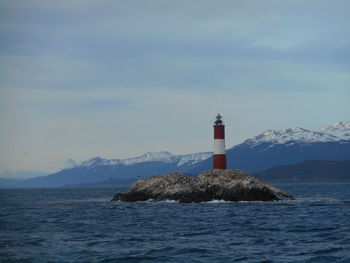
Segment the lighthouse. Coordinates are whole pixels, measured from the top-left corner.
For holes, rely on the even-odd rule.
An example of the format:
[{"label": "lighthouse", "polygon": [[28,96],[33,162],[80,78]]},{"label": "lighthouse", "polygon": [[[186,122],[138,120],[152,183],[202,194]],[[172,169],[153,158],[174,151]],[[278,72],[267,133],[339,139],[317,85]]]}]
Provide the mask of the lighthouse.
[{"label": "lighthouse", "polygon": [[227,169],[226,155],[225,150],[225,126],[222,121],[222,117],[219,113],[216,117],[216,120],[213,126],[214,126],[214,146],[213,165],[213,169]]}]

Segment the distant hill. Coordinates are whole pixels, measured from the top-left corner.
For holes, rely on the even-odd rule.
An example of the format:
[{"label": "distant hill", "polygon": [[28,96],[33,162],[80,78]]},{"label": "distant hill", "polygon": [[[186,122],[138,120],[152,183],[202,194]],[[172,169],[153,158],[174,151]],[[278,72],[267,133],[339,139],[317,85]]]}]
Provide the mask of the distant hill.
[{"label": "distant hill", "polygon": [[350,160],[342,161],[313,160],[312,160],[303,162],[291,165],[286,165],[274,167],[266,170],[255,173],[253,174],[257,177],[272,183],[340,183],[345,182],[350,183]]},{"label": "distant hill", "polygon": [[[330,160],[332,161],[343,160],[350,158],[350,122],[340,122],[335,124],[326,126],[313,130],[309,130],[301,128],[294,128],[279,130],[268,130],[227,150],[228,168],[233,169],[240,169],[251,173],[256,172],[280,165],[288,165],[310,160]],[[70,185],[94,184],[112,179],[119,180],[135,180],[141,177],[145,177],[172,172],[179,172],[195,174],[212,169],[212,152],[205,152],[183,155],[174,155],[166,151],[152,153],[153,152],[149,152],[137,157],[126,159],[106,159],[98,157],[87,160],[72,168],[62,170],[56,173],[45,176],[32,178],[25,181],[14,184],[13,187],[56,187]]]},{"label": "distant hill", "polygon": [[11,187],[20,183],[26,180],[24,179],[20,179],[4,178],[0,178],[0,188],[4,188]]}]

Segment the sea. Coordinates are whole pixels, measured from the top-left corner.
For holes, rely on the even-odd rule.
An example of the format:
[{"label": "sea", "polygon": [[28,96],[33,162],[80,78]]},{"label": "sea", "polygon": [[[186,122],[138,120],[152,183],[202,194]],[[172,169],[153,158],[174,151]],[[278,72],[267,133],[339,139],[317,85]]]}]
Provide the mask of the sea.
[{"label": "sea", "polygon": [[332,262],[350,262],[350,184],[284,184],[276,185],[294,195],[294,200],[267,202],[225,202],[220,200],[204,203],[181,204],[172,201],[160,202],[143,202],[127,203],[109,201],[117,191],[128,191],[126,187],[26,189],[0,189],[0,262],[182,262]]}]

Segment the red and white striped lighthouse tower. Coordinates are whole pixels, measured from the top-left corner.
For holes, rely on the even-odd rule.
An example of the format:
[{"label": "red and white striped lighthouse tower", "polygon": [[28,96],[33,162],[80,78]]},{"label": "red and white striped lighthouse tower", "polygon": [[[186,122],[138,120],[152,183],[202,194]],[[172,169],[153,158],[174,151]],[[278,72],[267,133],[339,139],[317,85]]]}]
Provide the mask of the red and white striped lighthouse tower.
[{"label": "red and white striped lighthouse tower", "polygon": [[216,120],[214,124],[214,148],[213,165],[213,169],[227,169],[226,157],[225,148],[225,126],[222,121],[222,117],[219,113],[216,117]]}]

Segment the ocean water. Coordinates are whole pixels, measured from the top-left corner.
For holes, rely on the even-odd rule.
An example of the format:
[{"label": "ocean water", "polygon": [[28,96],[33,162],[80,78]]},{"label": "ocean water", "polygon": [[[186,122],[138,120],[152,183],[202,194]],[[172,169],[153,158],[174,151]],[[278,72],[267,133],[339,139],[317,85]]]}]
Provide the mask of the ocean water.
[{"label": "ocean water", "polygon": [[195,204],[180,204],[172,202],[148,202],[126,203],[109,201],[119,188],[93,188],[15,189],[0,190],[0,262],[328,262],[350,262],[350,184],[287,184],[278,186],[296,196],[296,200],[277,202],[227,202],[217,201]]}]

